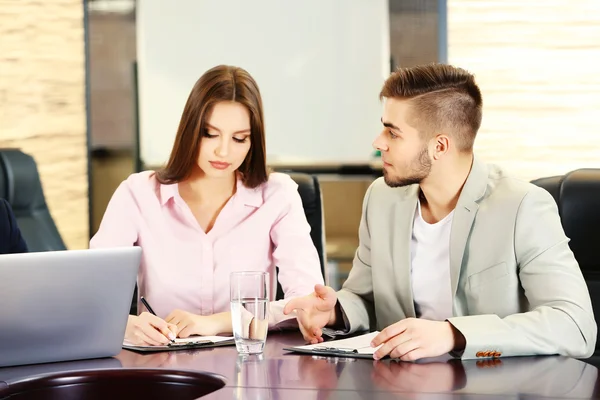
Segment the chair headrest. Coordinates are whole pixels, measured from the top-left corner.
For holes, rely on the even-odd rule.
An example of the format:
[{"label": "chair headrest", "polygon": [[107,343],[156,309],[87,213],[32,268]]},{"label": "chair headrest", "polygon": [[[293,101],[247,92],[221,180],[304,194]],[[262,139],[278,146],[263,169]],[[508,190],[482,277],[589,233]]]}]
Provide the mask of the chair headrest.
[{"label": "chair headrest", "polygon": [[30,156],[17,149],[0,149],[0,196],[6,199],[11,205],[16,214],[23,210],[37,209],[46,207],[45,201],[37,167],[34,159]]},{"label": "chair headrest", "polygon": [[559,208],[563,227],[567,235],[571,239],[570,246],[576,256],[581,268],[600,266],[600,261],[597,250],[600,245],[600,169],[579,169],[565,175],[560,186],[559,199]]},{"label": "chair headrest", "polygon": [[560,200],[560,191],[563,179],[564,179],[564,175],[559,175],[561,176],[556,176],[540,178],[531,181],[533,184],[545,189],[552,195],[555,201],[559,206]]},{"label": "chair headrest", "polygon": [[302,200],[305,212],[310,213],[315,212],[316,210],[321,208],[321,195],[318,180],[310,174],[289,172],[288,174],[298,185],[298,191]]},{"label": "chair headrest", "polygon": [[311,227],[310,235],[317,250],[323,273],[325,277],[325,232],[322,205],[322,201],[320,185],[318,179],[314,176],[309,174],[298,172],[288,172],[288,174],[298,185],[298,191],[302,201],[305,214],[308,222]]}]

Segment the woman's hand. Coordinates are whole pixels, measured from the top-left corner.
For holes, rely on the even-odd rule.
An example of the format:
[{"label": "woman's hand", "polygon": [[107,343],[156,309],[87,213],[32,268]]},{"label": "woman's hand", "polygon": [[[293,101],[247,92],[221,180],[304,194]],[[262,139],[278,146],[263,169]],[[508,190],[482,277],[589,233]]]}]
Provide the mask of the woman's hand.
[{"label": "woman's hand", "polygon": [[178,337],[182,338],[186,338],[193,335],[210,336],[218,335],[220,333],[229,333],[232,331],[231,322],[231,317],[229,312],[220,313],[208,316],[204,316],[193,314],[189,312],[177,309],[177,310],[172,311],[166,319],[167,322],[176,326],[178,331]]},{"label": "woman's hand", "polygon": [[178,331],[174,324],[170,324],[158,317],[147,312],[144,312],[138,316],[129,315],[125,335],[125,340],[134,345],[165,345],[169,343],[171,339],[175,339]]}]

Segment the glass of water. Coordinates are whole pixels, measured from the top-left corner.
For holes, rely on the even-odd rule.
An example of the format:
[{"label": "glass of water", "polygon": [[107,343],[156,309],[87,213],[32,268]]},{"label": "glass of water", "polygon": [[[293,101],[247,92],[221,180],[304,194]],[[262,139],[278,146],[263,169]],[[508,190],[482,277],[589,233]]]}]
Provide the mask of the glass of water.
[{"label": "glass of water", "polygon": [[268,315],[269,301],[268,294],[269,274],[265,272],[246,271],[248,272],[232,272],[230,278],[230,296],[233,333],[238,353],[243,354],[259,354],[263,352],[268,330]]}]

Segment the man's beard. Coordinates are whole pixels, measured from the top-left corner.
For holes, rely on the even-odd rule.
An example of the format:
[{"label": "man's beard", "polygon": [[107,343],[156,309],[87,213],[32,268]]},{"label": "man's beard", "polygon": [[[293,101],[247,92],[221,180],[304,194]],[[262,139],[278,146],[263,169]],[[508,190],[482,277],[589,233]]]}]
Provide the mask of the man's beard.
[{"label": "man's beard", "polygon": [[427,147],[425,146],[410,166],[411,171],[409,176],[403,177],[392,177],[387,174],[384,168],[384,180],[387,185],[391,187],[401,187],[416,184],[420,184],[430,173],[432,164],[428,154]]}]

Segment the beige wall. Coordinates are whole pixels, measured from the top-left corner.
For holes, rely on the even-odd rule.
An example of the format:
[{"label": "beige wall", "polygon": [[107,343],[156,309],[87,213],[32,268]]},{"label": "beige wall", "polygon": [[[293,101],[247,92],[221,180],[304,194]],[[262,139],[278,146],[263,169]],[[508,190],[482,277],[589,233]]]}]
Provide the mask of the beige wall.
[{"label": "beige wall", "polygon": [[483,92],[484,102],[484,114],[482,128],[476,144],[477,153],[488,161],[501,164],[520,177],[526,179],[563,173],[580,167],[600,167],[600,75],[597,61],[600,57],[600,1],[596,0],[526,0],[514,1],[448,0],[448,47],[449,62],[468,69],[475,74]]},{"label": "beige wall", "polygon": [[32,155],[37,161],[47,201],[53,217],[69,249],[88,247],[88,199],[85,96],[85,66],[83,12],[82,0],[39,1],[29,0],[2,2],[0,9],[0,147],[17,147]]},{"label": "beige wall", "polygon": [[109,202],[118,187],[130,174],[134,173],[134,169],[135,161],[133,156],[126,151],[112,151],[104,157],[92,157],[92,172],[91,176],[92,194],[93,197],[91,214],[92,218],[91,230],[92,236],[97,232]]}]

